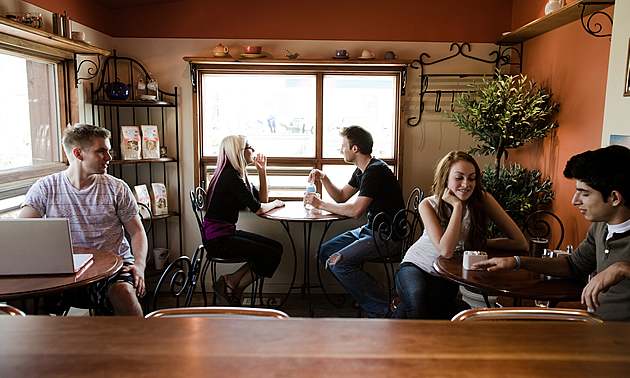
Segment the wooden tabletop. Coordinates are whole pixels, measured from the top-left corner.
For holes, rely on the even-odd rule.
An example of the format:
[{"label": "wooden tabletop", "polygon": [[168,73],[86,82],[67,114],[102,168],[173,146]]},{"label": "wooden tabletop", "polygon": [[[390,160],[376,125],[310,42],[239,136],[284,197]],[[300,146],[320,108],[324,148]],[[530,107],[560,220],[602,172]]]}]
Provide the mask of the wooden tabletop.
[{"label": "wooden tabletop", "polygon": [[60,317],[32,316],[25,318],[0,317],[0,371],[3,377],[97,376],[106,377],[136,376],[151,377],[255,377],[267,376],[314,377],[330,376],[383,377],[449,376],[510,377],[554,376],[559,377],[622,377],[630,375],[630,323],[591,324],[572,322],[535,322],[513,321],[463,322],[377,319],[272,319],[164,318],[152,319],[117,317]]},{"label": "wooden tabletop", "polygon": [[120,270],[123,264],[122,258],[112,253],[102,250],[78,247],[74,247],[72,251],[76,254],[93,254],[93,259],[91,265],[75,274],[26,275],[12,276],[0,276],[0,301],[4,301],[18,299],[24,299],[60,293],[69,290],[74,290],[80,288],[107,278],[116,273]]},{"label": "wooden tabletop", "polygon": [[[482,291],[492,295],[502,295],[514,298],[529,299],[545,301],[579,301],[584,285],[582,281],[571,279],[549,279],[543,275],[525,270],[503,270],[491,272],[483,270],[464,270],[462,263],[463,257],[462,253],[456,253],[454,257],[450,259],[439,257],[434,263],[434,267],[441,276],[456,283]],[[514,253],[509,254],[497,251],[488,251],[488,257],[514,255]]]},{"label": "wooden tabletop", "polygon": [[285,221],[304,222],[308,223],[317,222],[333,221],[347,219],[349,218],[342,215],[336,214],[321,210],[314,209],[310,211],[305,208],[302,201],[285,201],[285,206],[277,208],[265,213],[258,215],[262,218],[281,221]]}]

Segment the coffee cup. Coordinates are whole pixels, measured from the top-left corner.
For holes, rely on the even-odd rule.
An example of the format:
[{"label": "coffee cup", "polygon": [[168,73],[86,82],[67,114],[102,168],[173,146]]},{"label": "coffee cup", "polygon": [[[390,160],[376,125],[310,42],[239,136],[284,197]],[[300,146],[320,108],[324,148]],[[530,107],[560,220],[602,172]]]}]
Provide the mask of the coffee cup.
[{"label": "coffee cup", "polygon": [[153,254],[155,267],[158,271],[164,269],[164,266],[167,261],[170,254],[169,250],[165,248],[154,248],[153,250]]},{"label": "coffee cup", "polygon": [[72,38],[73,40],[84,41],[85,39],[85,33],[83,32],[77,31],[73,31],[72,34]]},{"label": "coffee cup", "polygon": [[361,58],[374,58],[374,54],[368,49],[364,49],[361,54]]},{"label": "coffee cup", "polygon": [[392,51],[387,51],[384,56],[384,59],[396,59],[399,57]]},{"label": "coffee cup", "polygon": [[262,47],[260,46],[244,46],[243,49],[245,54],[260,54],[262,51]]},{"label": "coffee cup", "polygon": [[339,50],[335,50],[335,56],[338,57],[345,57],[349,56],[349,53],[344,49],[337,49]]}]

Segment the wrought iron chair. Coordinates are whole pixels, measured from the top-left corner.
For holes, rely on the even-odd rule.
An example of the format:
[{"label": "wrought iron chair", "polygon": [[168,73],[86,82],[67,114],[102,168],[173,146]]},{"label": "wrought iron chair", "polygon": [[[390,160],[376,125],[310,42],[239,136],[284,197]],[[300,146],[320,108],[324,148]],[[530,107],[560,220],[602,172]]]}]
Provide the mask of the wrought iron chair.
[{"label": "wrought iron chair", "polygon": [[[201,272],[202,287],[204,291],[204,306],[207,306],[207,301],[205,293],[205,284],[208,268],[210,268],[212,284],[215,285],[217,278],[217,264],[232,264],[243,263],[250,264],[250,260],[243,258],[224,258],[213,256],[206,252],[206,259]],[[191,190],[190,195],[192,207],[197,221],[201,237],[204,238],[205,231],[203,225],[203,221],[205,213],[205,207],[206,191],[198,186],[195,190]],[[252,277],[251,305],[255,306],[257,295],[261,304],[263,303],[262,292],[263,291],[264,277],[262,277],[257,281],[254,276],[253,270],[250,270]],[[213,292],[212,304],[216,305],[217,294]],[[202,244],[198,248],[204,248]]]},{"label": "wrought iron chair", "polygon": [[533,238],[548,238],[552,230],[552,226],[550,222],[557,221],[560,231],[560,237],[555,249],[559,249],[564,239],[565,231],[563,224],[559,217],[552,212],[547,210],[538,210],[527,217],[524,223],[524,229],[529,236]]},{"label": "wrought iron chair", "polygon": [[158,310],[146,315],[145,318],[187,317],[267,317],[280,319],[289,318],[289,315],[281,311],[274,309],[242,307],[189,307],[187,308],[173,308]]},{"label": "wrought iron chair", "polygon": [[17,316],[26,317],[25,313],[17,308],[7,304],[0,304],[0,315]]},{"label": "wrought iron chair", "polygon": [[[407,202],[406,208],[399,211],[392,220],[388,214],[381,212],[374,217],[372,225],[373,239],[378,253],[380,257],[369,262],[383,264],[386,274],[387,279],[388,303],[392,304],[392,294],[395,290],[395,272],[397,264],[401,262],[407,250],[416,240],[420,236],[415,233],[419,230],[423,232],[423,225],[420,216],[419,209],[419,205],[424,196],[424,192],[418,188],[415,188],[410,195]],[[400,253],[395,253],[389,241],[392,240],[400,240],[401,242],[398,246]],[[358,314],[358,318],[362,315],[362,310],[359,305]]]},{"label": "wrought iron chair", "polygon": [[[202,272],[202,263],[205,252],[203,245],[199,245],[191,258],[185,255],[179,257],[169,264],[161,276],[156,287],[153,298],[152,309],[156,312],[158,299],[163,285],[167,282],[169,283],[169,293],[175,300],[175,306],[180,307],[180,298],[184,297],[182,305],[186,307],[190,306],[196,286]],[[202,290],[204,301],[204,305],[207,305],[207,294],[204,286],[202,283]]]},{"label": "wrought iron chair", "polygon": [[464,310],[453,317],[451,321],[472,321],[495,320],[543,320],[566,321],[575,321],[599,323],[603,323],[602,319],[596,315],[580,309],[552,308],[524,307],[503,307],[501,308],[489,308]]}]

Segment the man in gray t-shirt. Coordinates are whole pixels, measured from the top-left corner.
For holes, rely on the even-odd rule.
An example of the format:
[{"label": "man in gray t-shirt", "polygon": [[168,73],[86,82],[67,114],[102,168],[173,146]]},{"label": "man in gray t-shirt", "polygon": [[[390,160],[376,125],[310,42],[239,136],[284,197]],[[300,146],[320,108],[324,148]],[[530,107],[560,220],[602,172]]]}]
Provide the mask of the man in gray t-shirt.
[{"label": "man in gray t-shirt", "polygon": [[[138,206],[129,188],[125,182],[106,173],[110,158],[110,131],[91,125],[80,124],[68,127],[64,132],[63,144],[70,166],[64,171],[40,179],[28,190],[19,218],[36,218],[41,217],[69,219],[73,245],[104,250],[114,253],[122,257],[125,264],[119,273],[105,282],[97,284],[91,292],[92,299],[118,315],[143,315],[138,299],[145,293],[144,273],[148,244],[142,223],[138,213]],[[131,240],[131,248],[124,236],[125,229],[129,233]]]}]

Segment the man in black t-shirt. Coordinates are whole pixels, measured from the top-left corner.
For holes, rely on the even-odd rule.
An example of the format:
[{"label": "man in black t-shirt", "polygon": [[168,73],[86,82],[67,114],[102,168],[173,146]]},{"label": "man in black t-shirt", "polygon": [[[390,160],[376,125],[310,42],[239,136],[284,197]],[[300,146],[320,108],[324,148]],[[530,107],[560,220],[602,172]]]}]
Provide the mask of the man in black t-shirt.
[{"label": "man in black t-shirt", "polygon": [[[307,193],[304,202],[318,209],[359,219],[367,209],[368,223],[361,227],[346,232],[330,240],[321,247],[319,258],[352,296],[368,312],[370,317],[385,317],[389,311],[388,295],[378,281],[362,270],[361,266],[366,262],[378,258],[379,254],[373,243],[371,226],[373,218],[380,212],[386,212],[392,219],[399,210],[404,209],[404,202],[398,181],[386,163],[371,156],[373,143],[371,134],[359,126],[349,126],[341,130],[342,143],[340,151],[345,161],[353,164],[357,167],[348,183],[341,189],[334,185],[323,171],[315,169],[309,173],[309,181],[320,181],[335,202],[324,202],[313,193]],[[358,198],[353,202],[346,202],[358,192]],[[397,250],[391,247],[380,250]]]}]

